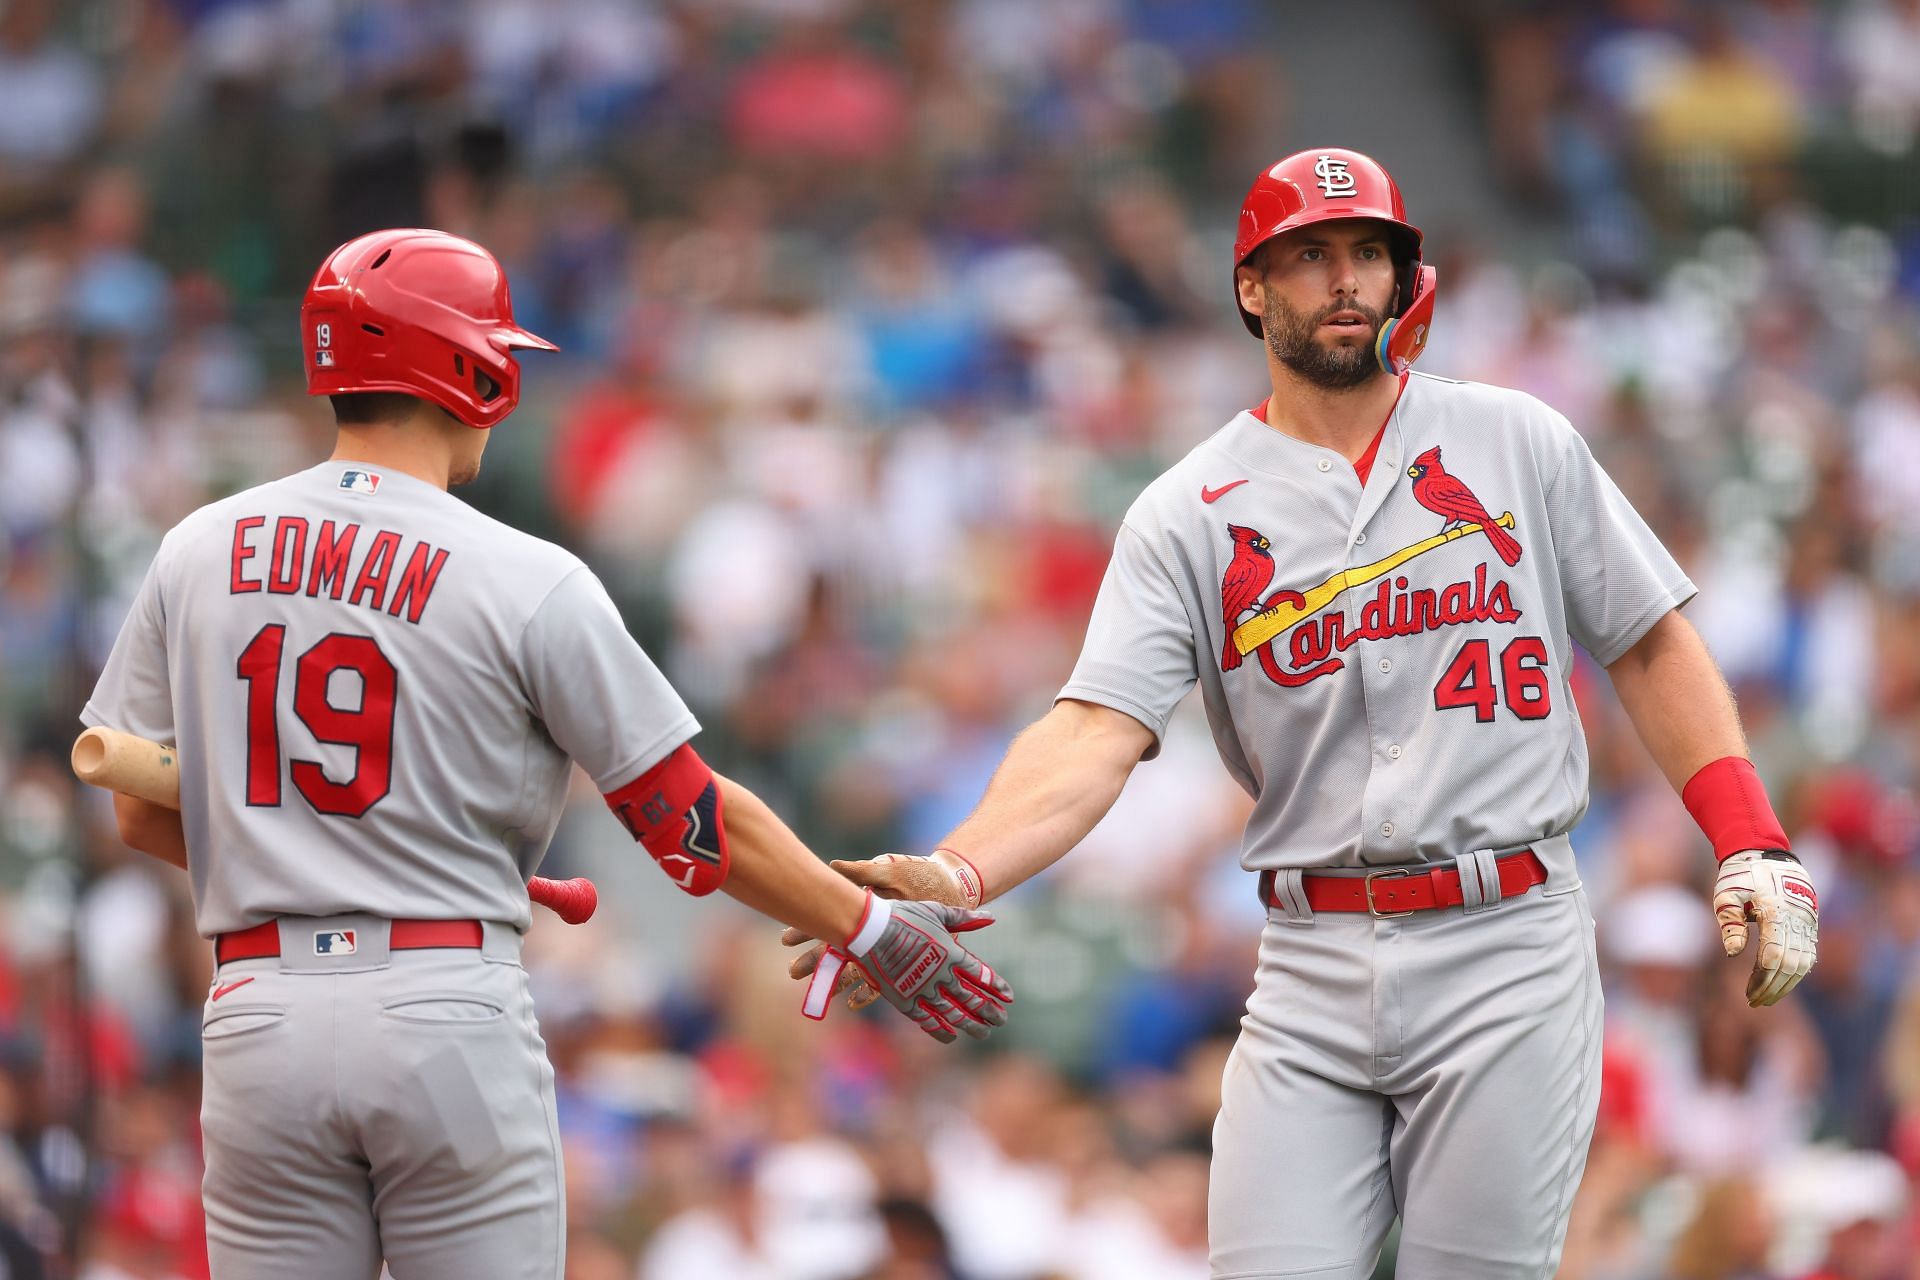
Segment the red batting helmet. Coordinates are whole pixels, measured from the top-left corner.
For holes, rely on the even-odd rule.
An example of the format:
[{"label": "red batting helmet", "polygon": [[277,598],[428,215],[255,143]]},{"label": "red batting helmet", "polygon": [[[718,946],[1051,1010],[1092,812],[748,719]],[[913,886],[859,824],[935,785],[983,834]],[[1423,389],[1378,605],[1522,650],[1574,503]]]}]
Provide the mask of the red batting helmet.
[{"label": "red batting helmet", "polygon": [[302,303],[302,338],[309,395],[394,391],[426,399],[473,428],[491,428],[511,413],[520,399],[520,369],[511,352],[516,349],[558,350],[556,346],[514,323],[506,274],[490,252],[466,239],[429,229],[391,229],[363,235],[333,250],[317,272]]},{"label": "red batting helmet", "polygon": [[[1255,180],[1242,205],[1234,249],[1236,270],[1266,241],[1293,229],[1335,219],[1366,218],[1385,222],[1392,230],[1393,252],[1399,281],[1390,317],[1379,333],[1375,351],[1383,368],[1398,375],[1411,365],[1425,345],[1434,301],[1435,271],[1421,264],[1421,231],[1407,220],[1405,205],[1397,184],[1380,163],[1358,152],[1334,147],[1300,151],[1275,163]],[[1256,337],[1264,335],[1261,319],[1240,306],[1235,282],[1236,307],[1246,328]]]}]

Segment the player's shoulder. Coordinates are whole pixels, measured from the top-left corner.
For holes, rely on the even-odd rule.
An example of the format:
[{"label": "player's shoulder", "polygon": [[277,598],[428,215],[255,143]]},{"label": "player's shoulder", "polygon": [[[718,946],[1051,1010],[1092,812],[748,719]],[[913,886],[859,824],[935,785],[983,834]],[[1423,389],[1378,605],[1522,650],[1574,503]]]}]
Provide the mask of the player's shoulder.
[{"label": "player's shoulder", "polygon": [[231,538],[233,520],[277,510],[293,477],[282,477],[243,489],[203,504],[178,521],[161,539],[160,557],[177,556],[210,539]]},{"label": "player's shoulder", "polygon": [[521,582],[536,589],[555,585],[576,571],[585,568],[585,563],[577,554],[560,545],[518,528],[474,508],[455,498],[460,508],[459,519],[467,525],[470,538],[484,545],[486,555],[497,577]]},{"label": "player's shoulder", "polygon": [[1209,436],[1197,443],[1142,490],[1127,512],[1124,523],[1142,532],[1174,526],[1200,505],[1211,503],[1244,479],[1246,472],[1226,446],[1226,441],[1247,413],[1242,412]]},{"label": "player's shoulder", "polygon": [[1449,378],[1414,370],[1408,376],[1405,407],[1410,417],[1438,419],[1442,425],[1457,425],[1467,430],[1517,433],[1536,438],[1550,438],[1574,432],[1566,416],[1527,391],[1486,383]]}]

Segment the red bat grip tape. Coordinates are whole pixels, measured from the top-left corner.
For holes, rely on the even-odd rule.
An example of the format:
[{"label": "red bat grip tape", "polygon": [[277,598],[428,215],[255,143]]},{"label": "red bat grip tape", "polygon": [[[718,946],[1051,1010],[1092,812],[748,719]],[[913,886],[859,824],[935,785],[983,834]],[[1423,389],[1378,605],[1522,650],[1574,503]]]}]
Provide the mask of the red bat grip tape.
[{"label": "red bat grip tape", "polygon": [[529,897],[535,902],[552,910],[567,924],[581,924],[591,918],[597,907],[597,889],[591,880],[581,877],[560,881],[536,876],[531,879],[528,886]]}]

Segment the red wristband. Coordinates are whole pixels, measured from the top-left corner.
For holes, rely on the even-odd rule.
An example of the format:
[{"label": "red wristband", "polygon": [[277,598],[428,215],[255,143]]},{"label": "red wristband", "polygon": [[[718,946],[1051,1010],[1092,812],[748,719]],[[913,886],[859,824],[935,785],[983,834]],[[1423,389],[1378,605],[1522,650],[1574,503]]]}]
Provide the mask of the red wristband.
[{"label": "red wristband", "polygon": [[1682,789],[1681,797],[1686,808],[1712,843],[1715,859],[1722,860],[1739,851],[1752,849],[1790,851],[1788,839],[1770,804],[1763,785],[1749,760],[1731,755],[1714,761],[1698,770]]}]

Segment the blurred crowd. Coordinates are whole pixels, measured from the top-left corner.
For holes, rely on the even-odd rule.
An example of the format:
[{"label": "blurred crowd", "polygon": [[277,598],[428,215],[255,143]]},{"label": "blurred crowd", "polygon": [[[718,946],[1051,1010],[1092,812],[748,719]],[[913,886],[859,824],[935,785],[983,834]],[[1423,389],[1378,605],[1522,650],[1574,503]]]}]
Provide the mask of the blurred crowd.
[{"label": "blurred crowd", "polygon": [[[703,722],[702,754],[762,792],[823,855],[926,849],[971,807],[1007,741],[1065,682],[1120,513],[1145,482],[1265,390],[1260,351],[1232,320],[1227,259],[1239,196],[1259,166],[1300,145],[1285,37],[1309,16],[1246,0],[0,0],[0,1274],[150,1280],[206,1275],[197,1197],[198,1009],[209,971],[178,874],[118,847],[102,796],[80,792],[64,765],[80,705],[161,532],[197,504],[321,457],[330,419],[301,393],[294,312],[308,273],[332,244],[377,225],[432,225],[480,239],[508,263],[519,318],[565,351],[527,359],[527,401],[495,438],[470,501],[586,555]],[[1328,139],[1395,162],[1438,130],[1464,136],[1496,176],[1483,217],[1428,231],[1442,299],[1424,370],[1525,388],[1567,413],[1703,589],[1690,611],[1738,692],[1756,759],[1823,894],[1822,962],[1786,1006],[1748,1011],[1707,911],[1708,851],[1589,665],[1573,676],[1594,759],[1592,808],[1574,836],[1598,919],[1609,1006],[1604,1103],[1562,1270],[1572,1280],[1913,1280],[1920,1275],[1920,198],[1920,0],[1381,1],[1355,40],[1426,40],[1460,87],[1458,113],[1404,104],[1401,135]],[[585,929],[537,923],[527,953],[562,1095],[574,1280],[1179,1280],[1204,1276],[1208,1133],[1263,918],[1233,857],[1244,809],[1191,705],[1105,824],[1053,873],[1009,898],[981,947],[1021,990],[1014,1028],[984,1053],[939,1048],[886,1012],[803,1024],[773,931],[719,904],[673,896],[584,789],[551,864],[601,878],[609,906]],[[1357,48],[1345,84],[1377,97]]]}]

